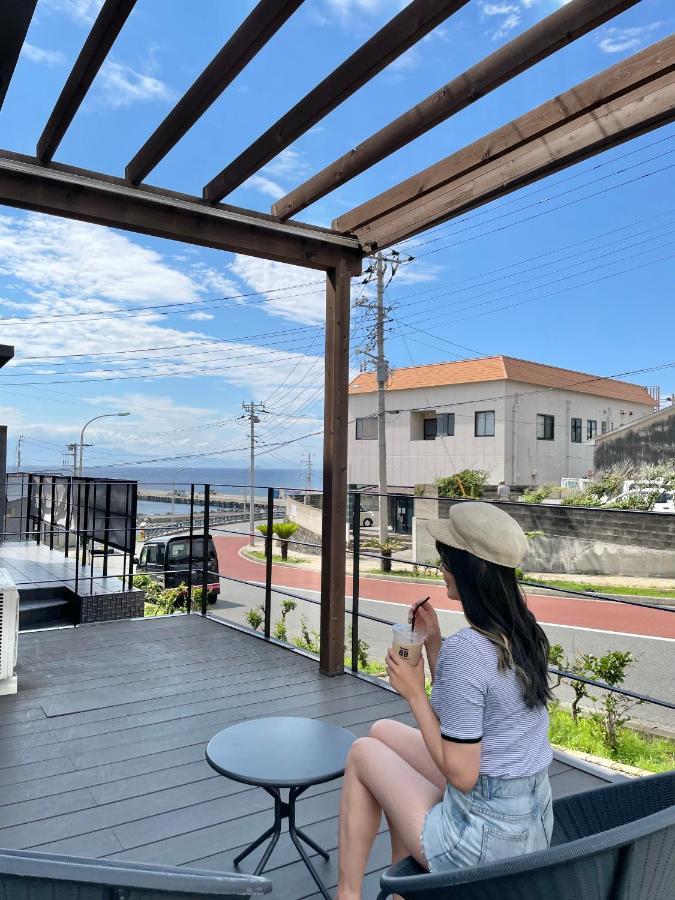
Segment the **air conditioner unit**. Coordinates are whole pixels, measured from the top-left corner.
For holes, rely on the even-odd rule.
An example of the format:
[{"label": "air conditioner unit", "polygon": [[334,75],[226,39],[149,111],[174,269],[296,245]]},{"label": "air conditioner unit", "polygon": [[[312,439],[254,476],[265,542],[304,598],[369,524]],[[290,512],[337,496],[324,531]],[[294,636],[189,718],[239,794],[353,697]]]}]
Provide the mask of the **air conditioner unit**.
[{"label": "air conditioner unit", "polygon": [[0,695],[17,693],[17,678],[14,674],[17,660],[19,619],[19,597],[17,589],[7,570],[0,568]]}]

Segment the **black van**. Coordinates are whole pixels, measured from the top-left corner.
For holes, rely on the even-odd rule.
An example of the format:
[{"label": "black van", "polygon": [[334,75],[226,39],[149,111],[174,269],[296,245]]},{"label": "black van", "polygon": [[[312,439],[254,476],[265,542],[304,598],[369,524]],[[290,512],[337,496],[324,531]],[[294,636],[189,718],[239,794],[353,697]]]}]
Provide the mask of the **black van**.
[{"label": "black van", "polygon": [[[180,536],[160,536],[146,540],[136,564],[136,574],[146,574],[166,588],[173,588],[188,583],[190,562],[190,535]],[[218,560],[212,536],[208,537],[208,602],[215,603],[218,598],[220,589]],[[192,539],[192,584],[198,586],[202,585],[203,535],[195,535]]]}]

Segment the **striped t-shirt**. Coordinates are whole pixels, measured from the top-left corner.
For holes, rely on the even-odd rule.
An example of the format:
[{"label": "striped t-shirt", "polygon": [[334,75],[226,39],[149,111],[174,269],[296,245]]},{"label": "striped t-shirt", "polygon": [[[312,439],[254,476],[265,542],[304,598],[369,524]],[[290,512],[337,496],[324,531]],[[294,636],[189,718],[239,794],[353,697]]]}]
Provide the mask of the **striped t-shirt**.
[{"label": "striped t-shirt", "polygon": [[498,649],[485,637],[468,626],[444,640],[437,662],[431,698],[431,704],[440,721],[441,734],[445,739],[460,742],[481,742],[480,774],[492,776],[517,777],[532,775],[547,767],[553,758],[548,736],[549,720],[546,705],[531,709],[525,705],[522,687],[513,669],[498,671]]}]

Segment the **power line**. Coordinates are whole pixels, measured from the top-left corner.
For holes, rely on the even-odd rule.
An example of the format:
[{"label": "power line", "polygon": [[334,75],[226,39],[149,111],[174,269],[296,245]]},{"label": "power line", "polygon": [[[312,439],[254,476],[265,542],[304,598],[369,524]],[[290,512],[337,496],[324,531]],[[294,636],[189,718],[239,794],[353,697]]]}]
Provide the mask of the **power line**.
[{"label": "power line", "polygon": [[[528,190],[520,190],[514,195],[497,199],[482,209],[471,210],[448,223],[442,223],[427,231],[425,240],[416,242],[414,237],[409,238],[403,243],[407,250],[415,250],[420,247],[443,239],[443,235],[439,236],[439,232],[454,228],[473,218],[489,215],[496,209],[515,204],[534,195],[585,176],[589,173],[615,164],[619,160],[631,157],[657,146],[675,139],[675,134],[670,134],[655,141],[604,161],[595,163],[587,168],[581,168],[583,163],[577,165],[580,171],[574,171],[564,177],[553,180],[554,176],[545,179],[545,183]],[[594,179],[573,189],[578,190],[592,183],[629,170],[625,167],[599,179]],[[548,195],[544,201],[539,201],[506,214],[513,214],[536,205],[541,202],[547,202],[552,198]],[[655,154],[635,165],[640,165],[658,158],[665,154]],[[482,227],[480,222],[470,227]],[[491,218],[489,222],[495,221],[501,217]],[[468,229],[459,229],[459,233]]]}]

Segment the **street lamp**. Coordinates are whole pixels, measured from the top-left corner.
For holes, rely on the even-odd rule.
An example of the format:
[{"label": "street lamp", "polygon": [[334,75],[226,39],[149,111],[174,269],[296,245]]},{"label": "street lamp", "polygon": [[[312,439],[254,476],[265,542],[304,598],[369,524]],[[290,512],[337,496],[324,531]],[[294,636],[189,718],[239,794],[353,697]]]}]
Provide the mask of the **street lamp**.
[{"label": "street lamp", "polygon": [[114,413],[100,415],[93,418],[86,422],[81,431],[79,445],[79,460],[78,473],[81,478],[83,474],[83,458],[84,436],[85,429],[94,421],[107,417],[125,417],[131,415],[131,413],[127,411],[124,412]]}]

